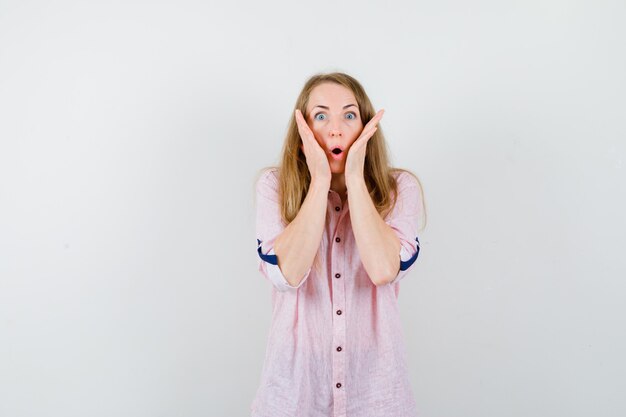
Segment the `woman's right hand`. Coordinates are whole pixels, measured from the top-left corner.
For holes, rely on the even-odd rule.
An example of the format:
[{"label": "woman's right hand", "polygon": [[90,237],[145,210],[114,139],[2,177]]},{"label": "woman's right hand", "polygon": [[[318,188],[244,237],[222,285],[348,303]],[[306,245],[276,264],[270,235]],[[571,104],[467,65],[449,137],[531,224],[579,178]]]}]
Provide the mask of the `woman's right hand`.
[{"label": "woman's right hand", "polygon": [[300,110],[296,108],[295,113],[295,117],[299,133],[303,143],[300,146],[305,155],[308,168],[312,179],[327,181],[330,183],[332,176],[327,155],[315,138],[313,133],[304,118]]}]

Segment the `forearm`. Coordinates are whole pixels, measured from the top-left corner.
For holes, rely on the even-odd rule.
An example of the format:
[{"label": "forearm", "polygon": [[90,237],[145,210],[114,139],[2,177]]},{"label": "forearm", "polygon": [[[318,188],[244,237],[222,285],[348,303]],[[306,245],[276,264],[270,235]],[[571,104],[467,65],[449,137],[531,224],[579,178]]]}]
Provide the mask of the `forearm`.
[{"label": "forearm", "polygon": [[274,243],[274,251],[278,260],[278,265],[283,275],[292,286],[297,286],[312,264],[319,247],[324,230],[330,185],[329,181],[320,181],[312,180],[308,192],[296,217],[284,230]]},{"label": "forearm", "polygon": [[377,211],[369,194],[363,178],[346,178],[346,185],[348,189],[348,199],[350,210],[350,216],[352,227],[360,257],[364,267],[370,278],[375,285],[383,285],[392,280],[397,275],[400,265],[400,242],[392,228],[385,223]]}]

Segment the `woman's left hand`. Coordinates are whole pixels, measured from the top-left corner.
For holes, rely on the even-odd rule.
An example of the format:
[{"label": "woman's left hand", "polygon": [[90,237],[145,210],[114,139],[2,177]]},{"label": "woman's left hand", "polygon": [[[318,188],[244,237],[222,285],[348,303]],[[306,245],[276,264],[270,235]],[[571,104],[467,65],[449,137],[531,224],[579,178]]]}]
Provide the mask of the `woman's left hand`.
[{"label": "woman's left hand", "polygon": [[363,129],[360,135],[350,147],[346,160],[345,171],[344,171],[346,182],[351,178],[357,178],[364,179],[364,164],[366,153],[367,144],[369,140],[373,135],[377,129],[377,125],[384,113],[384,109],[380,109],[376,114],[366,125]]}]

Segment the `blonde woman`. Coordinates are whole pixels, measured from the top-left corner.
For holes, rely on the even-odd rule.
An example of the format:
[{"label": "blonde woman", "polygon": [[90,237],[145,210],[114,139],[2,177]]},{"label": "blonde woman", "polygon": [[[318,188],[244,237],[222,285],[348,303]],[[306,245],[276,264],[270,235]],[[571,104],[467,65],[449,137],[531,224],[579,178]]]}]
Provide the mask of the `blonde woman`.
[{"label": "blonde woman", "polygon": [[316,74],[306,82],[297,100],[282,151],[281,166],[264,170],[256,184],[256,224],[259,270],[272,285],[272,320],[260,384],[251,407],[253,417],[416,417],[416,406],[408,376],[404,343],[397,302],[400,281],[410,270],[419,253],[418,232],[422,230],[425,213],[420,181],[408,171],[390,167],[384,138],[380,124],[384,110],[376,112],[360,83],[345,73]]}]

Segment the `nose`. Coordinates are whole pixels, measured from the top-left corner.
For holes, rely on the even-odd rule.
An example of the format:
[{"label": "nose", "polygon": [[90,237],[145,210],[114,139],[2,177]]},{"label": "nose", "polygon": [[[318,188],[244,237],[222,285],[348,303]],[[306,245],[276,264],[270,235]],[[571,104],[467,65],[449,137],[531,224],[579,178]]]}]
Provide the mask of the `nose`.
[{"label": "nose", "polygon": [[330,137],[341,137],[342,135],[341,131],[337,128],[331,128],[329,132]]}]

